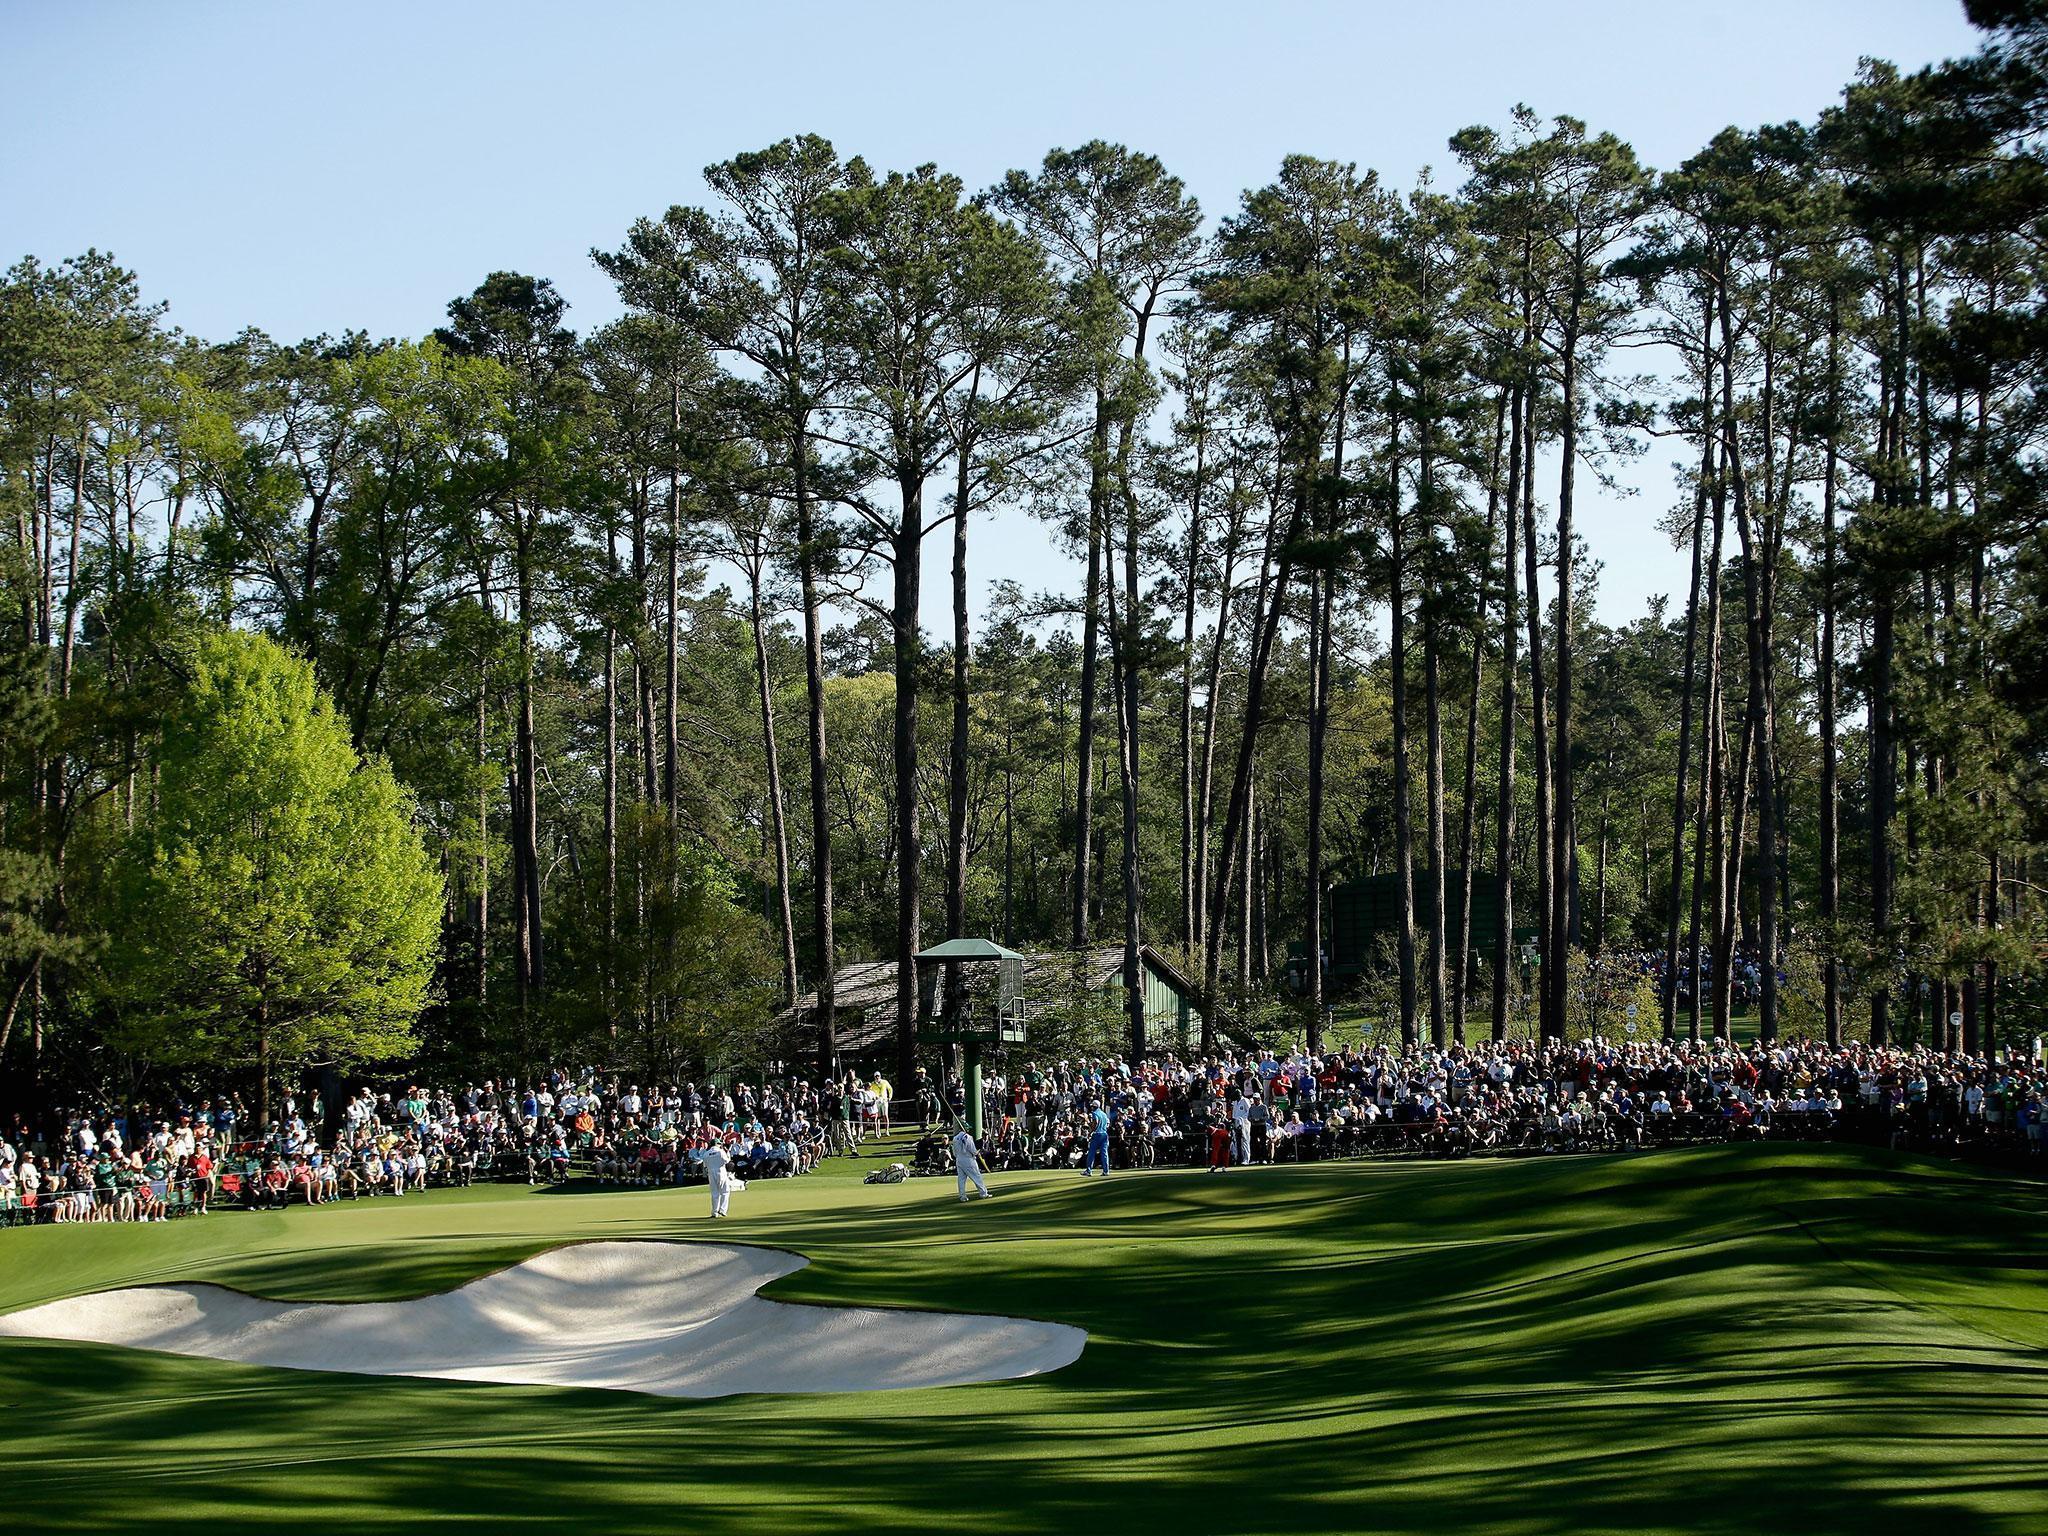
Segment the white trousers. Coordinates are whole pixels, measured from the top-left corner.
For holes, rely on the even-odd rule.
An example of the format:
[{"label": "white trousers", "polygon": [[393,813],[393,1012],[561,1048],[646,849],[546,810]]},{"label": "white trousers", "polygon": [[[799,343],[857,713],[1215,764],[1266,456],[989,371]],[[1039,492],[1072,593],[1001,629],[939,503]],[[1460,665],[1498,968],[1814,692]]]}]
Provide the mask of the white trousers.
[{"label": "white trousers", "polygon": [[726,1216],[730,1193],[730,1179],[722,1174],[710,1180],[712,1211],[713,1216]]},{"label": "white trousers", "polygon": [[978,1165],[972,1164],[964,1164],[956,1166],[956,1180],[959,1196],[962,1200],[968,1199],[967,1191],[970,1180],[980,1193],[986,1199],[989,1193]]}]

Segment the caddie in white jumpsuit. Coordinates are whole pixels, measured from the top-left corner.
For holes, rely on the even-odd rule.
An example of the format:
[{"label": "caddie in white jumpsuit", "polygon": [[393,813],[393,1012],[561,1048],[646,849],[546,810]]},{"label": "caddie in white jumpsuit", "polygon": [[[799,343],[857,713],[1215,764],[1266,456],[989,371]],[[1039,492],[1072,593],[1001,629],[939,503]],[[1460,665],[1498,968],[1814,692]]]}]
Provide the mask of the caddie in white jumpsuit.
[{"label": "caddie in white jumpsuit", "polygon": [[970,1180],[984,1198],[991,1197],[980,1168],[978,1148],[970,1131],[963,1127],[953,1135],[951,1142],[959,1198],[963,1203],[970,1198],[967,1192]]},{"label": "caddie in white jumpsuit", "polygon": [[699,1151],[699,1159],[708,1176],[711,1196],[711,1215],[715,1218],[725,1217],[733,1182],[728,1172],[728,1154],[721,1144],[714,1142]]}]

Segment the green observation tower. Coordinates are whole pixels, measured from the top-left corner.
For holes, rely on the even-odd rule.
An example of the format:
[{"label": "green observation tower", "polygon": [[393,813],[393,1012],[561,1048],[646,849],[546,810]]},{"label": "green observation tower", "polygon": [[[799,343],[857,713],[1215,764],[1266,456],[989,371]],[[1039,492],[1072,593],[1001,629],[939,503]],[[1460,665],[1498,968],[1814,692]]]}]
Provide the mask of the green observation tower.
[{"label": "green observation tower", "polygon": [[[970,1131],[979,1140],[984,1132],[983,1055],[986,1048],[1022,1044],[1025,1037],[1025,1007],[1022,982],[1023,956],[988,939],[952,938],[915,954],[918,983],[918,1038],[921,1043],[961,1046]],[[948,980],[945,999],[939,998],[942,975]],[[987,967],[994,967],[991,986]]]}]

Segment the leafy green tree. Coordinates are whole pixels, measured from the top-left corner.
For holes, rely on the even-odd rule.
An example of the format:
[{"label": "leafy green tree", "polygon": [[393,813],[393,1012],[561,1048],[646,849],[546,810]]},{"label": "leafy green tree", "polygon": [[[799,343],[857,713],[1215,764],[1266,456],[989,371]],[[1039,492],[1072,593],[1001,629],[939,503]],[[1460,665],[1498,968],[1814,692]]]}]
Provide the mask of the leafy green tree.
[{"label": "leafy green tree", "polygon": [[[513,769],[510,777],[515,979],[522,1007],[545,986],[543,882],[535,681],[540,664],[536,634],[553,605],[555,578],[569,555],[571,526],[562,513],[578,498],[579,438],[588,423],[589,391],[575,334],[562,323],[568,305],[550,280],[496,271],[469,295],[450,301],[449,325],[436,331],[436,341],[460,357],[492,360],[505,370],[510,382],[498,457],[484,464],[474,498],[510,575],[512,612],[518,639]],[[480,578],[488,585],[491,560],[485,557]]]},{"label": "leafy green tree", "polygon": [[[1392,208],[1370,172],[1296,155],[1286,158],[1276,182],[1246,194],[1241,212],[1224,223],[1198,290],[1242,345],[1237,386],[1261,394],[1284,478],[1285,530],[1269,546],[1273,578],[1249,637],[1251,649],[1237,764],[1205,929],[1203,997],[1214,998],[1221,967],[1222,917],[1237,870],[1239,834],[1249,825],[1257,740],[1266,720],[1266,686],[1290,583],[1299,565],[1312,567],[1310,695],[1311,866],[1319,865],[1331,623],[1337,551],[1346,541],[1340,522],[1349,406],[1371,348],[1367,327],[1381,304],[1384,227]],[[1320,885],[1309,915],[1317,931],[1311,958],[1320,954]],[[1241,872],[1249,892],[1254,877],[1248,859]]]},{"label": "leafy green tree", "polygon": [[[1187,286],[1204,252],[1199,204],[1156,157],[1096,139],[1077,148],[1049,151],[1037,176],[1013,169],[989,195],[990,203],[1018,220],[1046,250],[1067,282],[1074,345],[1094,393],[1094,413],[1088,441],[1086,515],[1079,541],[1085,548],[1076,807],[1068,944],[1077,949],[1086,942],[1090,925],[1096,677],[1102,618],[1110,620],[1123,822],[1124,981],[1133,1052],[1144,1050],[1141,968],[1140,734],[1142,678],[1165,660],[1147,640],[1139,589],[1148,515],[1135,487],[1133,456],[1138,427],[1157,397],[1146,355],[1151,326],[1173,294]],[[1123,591],[1118,597],[1112,534],[1121,531]],[[1112,515],[1112,502],[1122,511],[1120,531]]]},{"label": "leafy green tree", "polygon": [[[776,955],[767,922],[742,904],[740,884],[724,861],[699,841],[679,832],[657,808],[643,805],[626,808],[619,823],[622,864],[644,871],[644,897],[607,918],[600,868],[587,870],[564,914],[561,960],[565,980],[555,1010],[565,1028],[555,1047],[610,1055],[621,1066],[629,1058],[655,1076],[757,1067],[771,1042],[768,1020],[778,992]],[[600,1006],[608,995],[615,998],[615,1013]]]},{"label": "leafy green tree", "polygon": [[[1431,1038],[1440,1047],[1447,1039],[1446,978],[1448,922],[1441,666],[1444,635],[1454,616],[1482,605],[1464,574],[1490,555],[1490,535],[1475,528],[1460,487],[1486,472],[1481,447],[1484,379],[1474,355],[1478,317],[1492,309],[1464,208],[1425,185],[1411,195],[1395,229],[1389,263],[1392,279],[1386,342],[1388,410],[1396,419],[1389,446],[1396,487],[1388,514],[1397,779],[1406,781],[1406,578],[1415,578],[1424,654],[1424,796],[1428,872],[1426,989]],[[1409,795],[1397,787],[1398,815],[1407,820]]]},{"label": "leafy green tree", "polygon": [[443,883],[410,818],[408,798],[382,761],[357,756],[345,725],[315,683],[311,666],[264,637],[216,630],[191,646],[189,687],[168,719],[155,756],[156,802],[122,853],[109,928],[122,936],[107,960],[116,1041],[150,1062],[207,1066],[250,1061],[255,1069],[259,1123],[267,1123],[272,1078],[308,1063],[387,1060],[408,1050],[433,977]]},{"label": "leafy green tree", "polygon": [[[996,381],[1022,350],[1028,375],[1044,349],[1028,339],[1034,321],[1052,297],[1037,253],[1016,231],[965,199],[961,182],[930,167],[877,178],[858,160],[849,167],[849,187],[825,201],[836,242],[830,270],[836,296],[825,331],[844,387],[833,438],[848,454],[854,479],[838,493],[891,570],[899,882],[896,939],[899,1072],[907,1079],[914,1070],[915,965],[921,927],[922,843],[917,786],[923,653],[919,616],[925,536],[950,518],[958,528],[990,477],[1004,474],[1030,445],[1032,420],[1003,422]],[[956,461],[954,508],[934,518],[927,509],[928,483],[950,459]],[[965,546],[956,549],[956,665],[964,665]],[[964,735],[964,677],[954,697]]]},{"label": "leafy green tree", "polygon": [[771,486],[792,522],[788,547],[800,590],[806,679],[812,954],[818,1001],[815,1013],[820,1069],[830,1072],[836,1063],[834,980],[838,966],[827,729],[824,601],[838,566],[835,523],[825,498],[839,477],[817,430],[827,421],[836,384],[821,323],[829,317],[832,237],[824,205],[846,186],[847,172],[830,141],[807,133],[706,168],[705,182],[726,206],[717,212],[677,205],[657,220],[636,220],[619,252],[595,254],[630,305],[649,315],[671,315],[747,376],[741,387],[751,407],[747,420],[765,458],[782,470]]},{"label": "leafy green tree", "polygon": [[[1022,231],[975,208],[964,214],[953,343],[970,368],[945,405],[953,459],[953,488],[946,516],[952,531],[951,742],[947,773],[946,933],[966,935],[971,833],[970,742],[974,725],[971,636],[968,597],[968,533],[972,515],[1040,487],[1057,474],[1056,452],[1087,428],[1068,407],[1090,374],[1088,349],[1076,344],[1077,323],[1055,282],[1043,249]],[[965,969],[954,964],[945,975],[945,1013],[954,1017],[964,1002]]]},{"label": "leafy green tree", "polygon": [[[1539,933],[1544,1033],[1607,1017],[1634,946],[1663,941],[1665,1028],[1683,995],[1726,1030],[1735,957],[1759,962],[1762,1029],[1844,1031],[1844,998],[1868,998],[1871,1036],[1969,1048],[2011,1039],[2039,1019],[2048,576],[2048,262],[2048,12],[2038,0],[1971,0],[1991,39],[1980,55],[1908,74],[1873,60],[1813,127],[1732,128],[1664,180],[1638,243],[1644,177],[1625,144],[1527,111],[1454,140],[1464,183],[1393,206],[1345,161],[1293,156],[1205,246],[1200,210],[1156,160],[1104,142],[1056,152],[974,201],[940,168],[880,179],[808,136],[709,168],[707,208],[674,208],[598,258],[631,313],[584,344],[548,284],[500,273],[455,306],[439,339],[378,341],[345,326],[301,344],[183,337],[105,252],[0,275],[0,1027],[11,1086],[88,1088],[155,997],[96,991],[93,960],[139,884],[131,828],[161,836],[155,762],[184,739],[196,616],[269,634],[305,658],[360,754],[384,757],[453,883],[440,938],[449,1002],[421,1016],[422,1061],[514,1067],[587,1041],[653,1061],[735,1061],[771,1003],[736,969],[757,913],[777,929],[784,998],[816,982],[819,1057],[835,1063],[833,970],[898,948],[937,867],[933,819],[946,818],[947,928],[1043,946],[1121,930],[1127,978],[1144,937],[1174,937],[1233,1037],[1315,1017],[1322,967],[1285,964],[1304,997],[1273,986],[1277,950],[1319,951],[1325,875],[1400,872],[1408,911],[1384,961],[1404,996],[1393,1023],[1460,1033],[1472,936],[1451,929],[1482,845],[1494,851],[1494,1033],[1523,1028],[1514,913]],[[1610,627],[1590,616],[1600,557],[1574,512],[1616,445],[1663,438],[1686,458],[1662,529],[1692,554],[1685,608]],[[1001,594],[970,649],[967,520],[1045,514],[1086,573],[1073,596]],[[950,718],[928,707],[948,659],[917,623],[920,540],[953,533]],[[810,816],[781,814],[804,748],[781,746],[803,668]],[[1450,826],[1444,736],[1463,724],[1464,815]],[[1168,320],[1174,423],[1146,359],[1153,322]],[[1555,526],[1538,529],[1537,462],[1555,459]]]},{"label": "leafy green tree", "polygon": [[[4,1056],[27,998],[43,981],[48,965],[78,960],[84,947],[80,938],[53,931],[50,902],[56,886],[56,869],[42,847],[42,830],[32,813],[35,783],[54,731],[55,711],[41,689],[41,656],[13,625],[0,627],[0,1060]],[[0,594],[11,594],[20,577],[7,564],[0,564]]]}]

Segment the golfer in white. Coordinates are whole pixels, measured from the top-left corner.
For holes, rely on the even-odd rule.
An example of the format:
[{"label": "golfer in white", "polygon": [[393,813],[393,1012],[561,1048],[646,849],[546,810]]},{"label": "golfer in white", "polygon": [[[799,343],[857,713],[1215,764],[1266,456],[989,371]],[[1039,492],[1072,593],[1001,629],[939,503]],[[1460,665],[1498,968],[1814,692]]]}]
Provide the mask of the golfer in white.
[{"label": "golfer in white", "polygon": [[956,1170],[956,1182],[960,1199],[963,1203],[970,1198],[967,1191],[970,1180],[985,1199],[990,1197],[979,1163],[978,1147],[970,1131],[962,1126],[951,1139],[952,1154]]},{"label": "golfer in white", "polygon": [[1251,1163],[1251,1128],[1252,1120],[1251,1103],[1248,1095],[1241,1094],[1231,1105],[1233,1161],[1240,1166]]},{"label": "golfer in white", "polygon": [[729,1197],[735,1187],[744,1188],[743,1184],[731,1177],[728,1171],[728,1154],[721,1144],[714,1142],[701,1150],[698,1157],[708,1176],[712,1203],[711,1214],[715,1219],[727,1216]]}]

